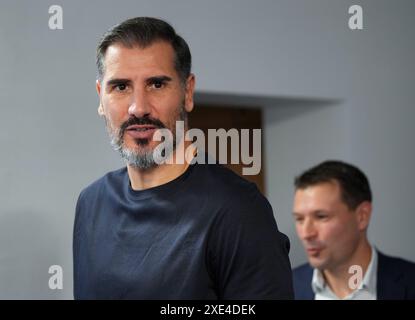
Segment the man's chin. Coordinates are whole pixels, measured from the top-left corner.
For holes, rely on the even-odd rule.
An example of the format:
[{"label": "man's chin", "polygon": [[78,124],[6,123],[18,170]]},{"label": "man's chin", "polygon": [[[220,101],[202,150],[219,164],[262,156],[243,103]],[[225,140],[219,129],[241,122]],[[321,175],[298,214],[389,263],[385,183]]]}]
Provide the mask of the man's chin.
[{"label": "man's chin", "polygon": [[128,148],[123,148],[120,152],[122,157],[126,163],[128,165],[132,167],[144,170],[150,169],[156,167],[157,165],[156,161],[154,159],[153,152],[151,151],[147,152],[143,152],[141,149],[140,152],[136,152],[136,150],[126,149]]},{"label": "man's chin", "polygon": [[321,257],[314,257],[308,256],[308,259],[309,263],[312,267],[320,270],[325,269],[325,268],[327,264],[326,260]]},{"label": "man's chin", "polygon": [[130,157],[137,158],[144,158],[148,159],[153,158],[153,149],[148,147],[139,147],[127,148],[123,147],[122,150],[122,154],[129,155]]},{"label": "man's chin", "polygon": [[146,139],[133,139],[135,140],[124,141],[122,145],[122,149],[131,153],[133,153],[139,156],[143,156],[145,155],[153,152],[155,147],[154,143],[153,142]]}]

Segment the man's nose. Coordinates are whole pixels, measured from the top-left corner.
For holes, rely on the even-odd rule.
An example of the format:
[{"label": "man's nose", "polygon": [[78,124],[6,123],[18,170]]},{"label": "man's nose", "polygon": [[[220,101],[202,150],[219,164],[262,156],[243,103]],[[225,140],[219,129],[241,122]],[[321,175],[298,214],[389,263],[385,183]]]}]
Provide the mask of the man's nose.
[{"label": "man's nose", "polygon": [[128,109],[128,112],[130,116],[132,115],[138,118],[149,116],[151,111],[151,107],[150,107],[148,99],[144,90],[135,90],[134,94],[130,103],[130,105]]},{"label": "man's nose", "polygon": [[315,226],[313,221],[309,220],[306,220],[303,225],[302,232],[303,239],[307,240],[315,238],[317,235],[317,230]]}]

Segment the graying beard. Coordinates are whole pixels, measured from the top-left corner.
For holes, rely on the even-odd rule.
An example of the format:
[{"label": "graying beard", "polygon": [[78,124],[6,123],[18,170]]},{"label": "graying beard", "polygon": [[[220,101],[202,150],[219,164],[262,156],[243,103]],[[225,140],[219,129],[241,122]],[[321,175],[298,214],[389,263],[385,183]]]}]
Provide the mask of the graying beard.
[{"label": "graying beard", "polygon": [[[144,152],[144,154],[138,154],[138,153],[126,148],[123,148],[123,140],[121,136],[118,128],[115,133],[112,133],[105,118],[110,137],[111,137],[110,143],[113,149],[120,154],[122,158],[126,163],[128,165],[144,170],[152,168],[158,165],[155,160],[153,155],[153,151],[148,152]],[[186,112],[183,106],[180,111],[179,117],[180,118],[176,120],[184,121],[186,127],[187,123],[187,116]],[[179,141],[184,137],[176,137],[174,134],[173,139],[173,148],[171,152],[175,150],[176,148],[177,141]]]},{"label": "graying beard", "polygon": [[153,157],[153,151],[147,152],[142,153],[144,154],[139,154],[133,150],[128,149],[123,147],[123,140],[118,137],[118,131],[117,134],[111,134],[111,139],[110,143],[114,150],[119,153],[121,157],[127,164],[140,169],[149,169],[154,167],[157,165]]}]

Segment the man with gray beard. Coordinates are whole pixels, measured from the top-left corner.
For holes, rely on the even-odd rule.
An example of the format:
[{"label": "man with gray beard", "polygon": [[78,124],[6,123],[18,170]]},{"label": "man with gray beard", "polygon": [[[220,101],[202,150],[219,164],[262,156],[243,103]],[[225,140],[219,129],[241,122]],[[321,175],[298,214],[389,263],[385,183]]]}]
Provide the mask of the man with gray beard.
[{"label": "man with gray beard", "polygon": [[[74,268],[74,298],[79,299],[293,299],[290,262],[288,258],[289,244],[288,238],[278,230],[271,206],[254,184],[243,179],[231,171],[217,164],[193,164],[177,161],[177,150],[190,144],[182,135],[176,136],[176,128],[182,120],[187,131],[187,113],[192,111],[195,78],[191,71],[191,55],[187,44],[167,22],[153,18],[141,17],[127,20],[109,30],[100,41],[97,51],[98,78],[96,84],[100,102],[98,112],[104,119],[114,148],[126,162],[126,167],[109,173],[84,189],[77,202],[73,242]],[[153,154],[161,143],[155,137],[159,129],[168,129],[172,134],[172,148],[165,150],[162,156],[173,161],[160,163]]]}]

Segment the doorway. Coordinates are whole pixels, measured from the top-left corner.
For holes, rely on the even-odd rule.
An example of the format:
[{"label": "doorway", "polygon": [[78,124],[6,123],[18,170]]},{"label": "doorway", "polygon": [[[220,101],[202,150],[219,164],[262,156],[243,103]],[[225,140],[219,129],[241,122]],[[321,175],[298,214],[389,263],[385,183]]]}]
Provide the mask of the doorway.
[{"label": "doorway", "polygon": [[[197,105],[192,112],[189,113],[189,128],[198,128],[204,132],[206,139],[206,145],[208,145],[208,129],[218,129],[222,128],[227,131],[233,128],[237,129],[240,137],[241,137],[241,129],[249,129],[250,134],[249,153],[252,156],[252,145],[253,141],[252,132],[253,129],[261,129],[261,169],[259,173],[255,175],[242,175],[242,169],[247,166],[240,161],[238,164],[231,164],[230,161],[231,150],[229,142],[231,138],[228,138],[227,148],[228,154],[228,164],[222,164],[226,167],[232,170],[243,178],[255,183],[260,191],[265,195],[264,170],[263,141],[264,137],[264,133],[262,125],[262,111],[260,108],[248,107],[240,107],[213,105]],[[239,149],[241,152],[241,142],[239,139]],[[218,154],[219,145],[217,148],[216,154]]]}]

